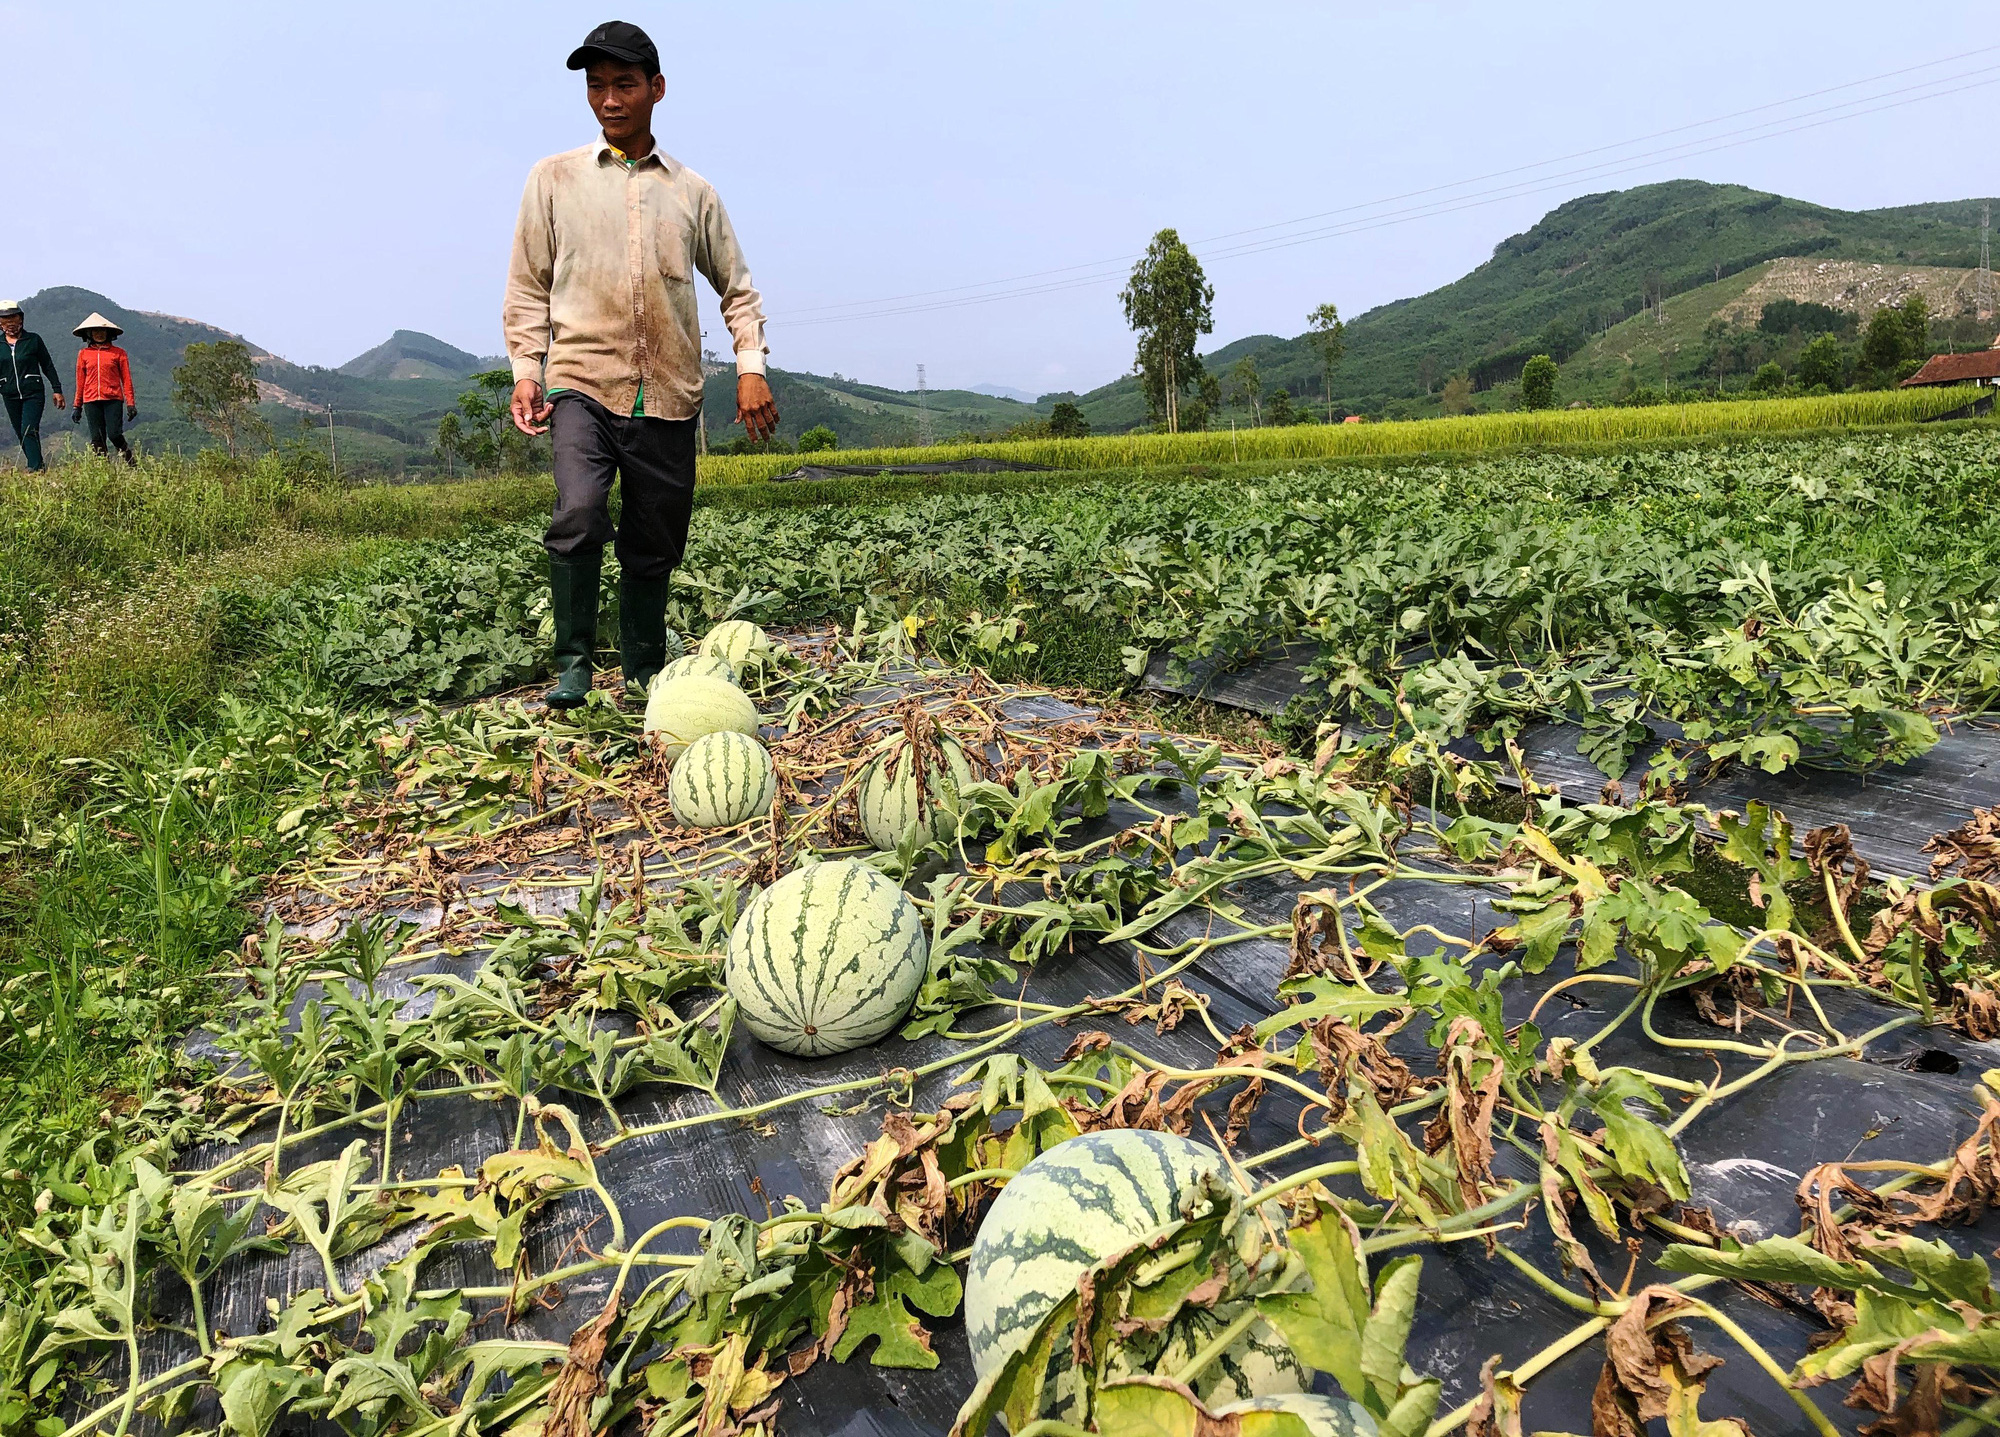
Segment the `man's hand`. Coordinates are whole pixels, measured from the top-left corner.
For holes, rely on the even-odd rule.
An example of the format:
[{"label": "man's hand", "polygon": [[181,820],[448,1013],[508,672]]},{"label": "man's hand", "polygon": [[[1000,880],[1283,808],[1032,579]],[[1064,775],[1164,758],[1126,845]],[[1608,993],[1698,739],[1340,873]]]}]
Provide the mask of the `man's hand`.
[{"label": "man's hand", "polygon": [[753,442],[763,442],[774,434],[779,418],[773,394],[765,377],[757,374],[740,374],[738,379],[736,420],[743,424]]},{"label": "man's hand", "polygon": [[129,404],[126,407],[126,421],[129,422],[136,420],[138,413],[137,405]]},{"label": "man's hand", "polygon": [[545,400],[541,383],[533,379],[521,379],[513,387],[510,409],[513,423],[522,433],[532,436],[546,433],[549,427],[547,421],[553,410],[553,405]]},{"label": "man's hand", "polygon": [[62,392],[56,391],[54,394],[54,406],[59,411],[66,407],[65,398]]},{"label": "man's hand", "polygon": [[82,406],[80,401],[71,411],[71,420],[72,424],[80,423],[82,416]]}]

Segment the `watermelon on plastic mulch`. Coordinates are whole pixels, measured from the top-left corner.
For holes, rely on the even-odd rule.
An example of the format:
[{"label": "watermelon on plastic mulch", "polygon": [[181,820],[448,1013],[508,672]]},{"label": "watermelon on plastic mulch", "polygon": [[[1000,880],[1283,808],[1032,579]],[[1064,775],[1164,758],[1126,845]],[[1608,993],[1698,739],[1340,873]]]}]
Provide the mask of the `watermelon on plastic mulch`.
[{"label": "watermelon on plastic mulch", "polygon": [[770,754],[756,738],[731,730],[708,733],[694,740],[673,766],[669,786],[669,803],[676,818],[684,824],[699,828],[732,827],[768,812],[776,789],[776,771]]},{"label": "watermelon on plastic mulch", "polygon": [[[951,837],[951,800],[958,790],[973,783],[973,775],[963,748],[956,739],[933,727],[934,744],[918,746],[902,733],[883,745],[863,770],[856,790],[860,824],[870,843],[881,851],[894,850],[914,824],[922,826],[926,840]],[[925,747],[934,747],[935,757],[923,753]]]},{"label": "watermelon on plastic mulch", "polygon": [[1223,1160],[1213,1147],[1163,1132],[1115,1128],[1072,1138],[1034,1159],[1004,1187],[979,1226],[964,1287],[966,1328],[976,1371],[983,1378],[1023,1344],[1086,1269],[1165,1224],[1182,1219],[1199,1195],[1201,1174],[1219,1172]]},{"label": "watermelon on plastic mulch", "polygon": [[752,1034],[770,1046],[802,1056],[826,1056],[874,1043],[891,1031],[913,1003],[928,967],[928,949],[920,909],[893,881],[859,861],[841,860],[796,869],[773,883],[748,904],[729,938],[724,980],[738,1004],[739,1017]]},{"label": "watermelon on plastic mulch", "polygon": [[760,626],[746,620],[729,620],[715,626],[701,640],[697,650],[699,655],[724,658],[732,664],[739,678],[746,673],[762,670],[774,657],[779,647]]},{"label": "watermelon on plastic mulch", "polygon": [[658,736],[667,759],[677,759],[694,740],[713,732],[732,731],[755,737],[759,731],[760,722],[756,707],[738,686],[716,677],[686,675],[657,682],[650,691],[645,714],[644,731]]}]

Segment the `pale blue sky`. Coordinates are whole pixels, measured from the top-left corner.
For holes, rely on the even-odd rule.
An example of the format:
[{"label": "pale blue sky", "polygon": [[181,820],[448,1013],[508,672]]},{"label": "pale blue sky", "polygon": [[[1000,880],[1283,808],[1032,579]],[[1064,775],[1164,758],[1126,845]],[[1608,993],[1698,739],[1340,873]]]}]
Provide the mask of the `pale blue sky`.
[{"label": "pale blue sky", "polygon": [[[561,62],[591,24],[615,14],[648,27],[662,48],[670,89],[655,124],[664,148],[711,179],[729,207],[768,303],[774,363],[908,387],[921,361],[934,388],[993,382],[1035,391],[1102,384],[1130,366],[1115,279],[996,303],[823,324],[824,308],[1134,255],[1163,224],[1200,239],[1470,179],[1995,44],[1990,25],[1855,4],[1510,5],[1205,3],[815,4],[393,4],[0,4],[0,55],[6,55],[8,192],[0,294],[84,284],[129,305],[221,323],[300,363],[337,364],[406,326],[485,354],[499,349],[499,287],[521,182],[532,160],[593,137],[579,81]],[[1297,333],[1310,306],[1331,298],[1348,314],[1452,280],[1564,197],[1682,175],[1742,183],[1851,209],[1995,192],[1993,85],[1705,155],[1654,161],[1618,175],[1560,177],[1586,159],[1527,176],[1536,193],[1210,264],[1219,341],[1258,331]],[[1718,127],[1722,130],[1944,76],[2000,76],[2000,49]]]}]

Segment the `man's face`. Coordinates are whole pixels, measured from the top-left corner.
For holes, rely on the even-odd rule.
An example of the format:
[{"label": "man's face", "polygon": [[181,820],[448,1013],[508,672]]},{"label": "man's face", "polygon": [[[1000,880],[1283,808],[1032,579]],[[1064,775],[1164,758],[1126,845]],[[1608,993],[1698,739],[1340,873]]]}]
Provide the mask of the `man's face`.
[{"label": "man's face", "polygon": [[23,330],[24,318],[20,315],[8,315],[0,318],[0,331],[9,337],[18,337]]},{"label": "man's face", "polygon": [[650,119],[654,106],[664,95],[664,75],[647,76],[640,66],[604,59],[586,68],[587,91],[590,104],[607,140],[623,149],[623,141],[642,138],[650,133]]}]

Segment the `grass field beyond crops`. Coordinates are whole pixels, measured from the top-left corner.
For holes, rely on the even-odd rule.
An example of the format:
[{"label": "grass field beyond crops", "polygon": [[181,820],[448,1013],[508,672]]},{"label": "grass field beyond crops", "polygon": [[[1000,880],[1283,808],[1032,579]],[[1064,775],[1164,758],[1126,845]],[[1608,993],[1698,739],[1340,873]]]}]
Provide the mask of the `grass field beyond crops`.
[{"label": "grass field beyond crops", "polygon": [[1315,425],[1177,434],[1143,434],[826,452],[805,456],[782,454],[703,457],[700,478],[709,483],[751,483],[785,473],[804,462],[859,465],[935,463],[976,457],[1088,470],[1160,465],[1482,450],[1527,445],[1686,437],[1725,432],[1764,433],[1846,426],[1875,426],[1922,421],[1959,409],[1980,396],[1977,388],[1925,388],[1781,399],[1575,410],[1526,411],[1371,424]]}]

